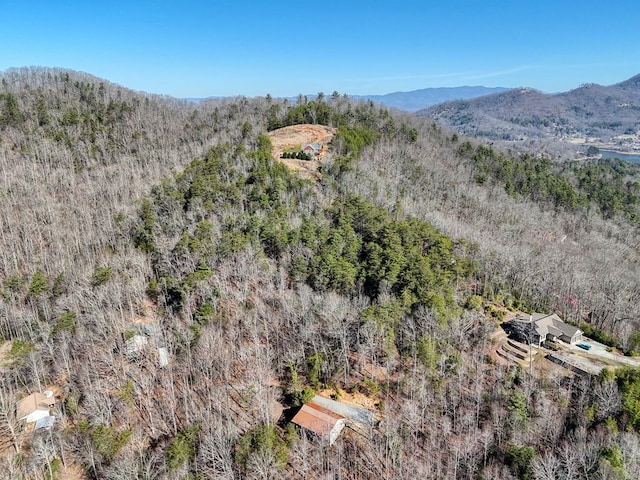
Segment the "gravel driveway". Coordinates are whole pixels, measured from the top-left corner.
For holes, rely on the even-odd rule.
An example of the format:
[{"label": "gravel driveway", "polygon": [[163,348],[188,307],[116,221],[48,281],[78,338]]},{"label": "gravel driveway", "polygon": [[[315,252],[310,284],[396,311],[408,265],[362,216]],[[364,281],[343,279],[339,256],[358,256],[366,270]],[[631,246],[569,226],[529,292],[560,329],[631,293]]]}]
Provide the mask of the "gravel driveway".
[{"label": "gravel driveway", "polygon": [[607,346],[598,342],[586,338],[582,343],[586,343],[593,347],[589,350],[585,350],[575,345],[566,345],[572,352],[579,353],[585,358],[594,357],[598,357],[604,360],[608,360],[617,364],[621,364],[634,367],[640,367],[640,358],[633,357],[629,357],[616,353],[611,352],[607,350]]}]

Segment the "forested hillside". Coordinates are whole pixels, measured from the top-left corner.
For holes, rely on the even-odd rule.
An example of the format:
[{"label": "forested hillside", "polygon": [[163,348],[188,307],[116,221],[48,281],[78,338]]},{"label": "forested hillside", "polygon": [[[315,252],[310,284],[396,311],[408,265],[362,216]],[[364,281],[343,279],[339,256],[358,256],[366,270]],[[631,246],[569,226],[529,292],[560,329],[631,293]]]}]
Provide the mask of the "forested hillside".
[{"label": "forested hillside", "polygon": [[[532,372],[495,361],[493,338],[499,318],[513,310],[554,312],[631,355],[640,345],[638,331],[638,171],[623,163],[557,163],[500,151],[453,134],[437,124],[336,95],[291,103],[270,98],[214,100],[197,105],[131,91],[85,74],[61,70],[23,69],[3,73],[0,91],[0,382],[0,466],[9,478],[174,479],[233,478],[350,478],[619,479],[640,477],[640,372],[631,368],[604,370],[600,376],[580,377],[558,368]],[[300,178],[271,156],[268,130],[305,122],[337,128],[316,182]],[[376,424],[365,430],[346,429],[331,447],[289,422],[299,406],[317,392],[362,404],[375,412]],[[53,429],[29,432],[16,416],[15,403],[33,391],[54,390],[57,402]]]}]

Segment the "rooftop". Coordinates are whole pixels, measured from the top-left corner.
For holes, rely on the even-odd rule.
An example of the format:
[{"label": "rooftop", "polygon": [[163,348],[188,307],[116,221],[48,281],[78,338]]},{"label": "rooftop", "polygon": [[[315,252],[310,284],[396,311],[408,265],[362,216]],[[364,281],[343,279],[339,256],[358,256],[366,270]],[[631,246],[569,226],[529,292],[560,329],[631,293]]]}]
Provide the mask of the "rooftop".
[{"label": "rooftop", "polygon": [[55,400],[53,395],[49,396],[39,392],[34,392],[16,403],[17,418],[21,420],[27,417],[35,411],[44,411],[48,412],[55,404]]},{"label": "rooftop", "polygon": [[328,435],[340,419],[341,421],[344,417],[321,406],[313,402],[309,402],[301,407],[301,408],[292,420],[292,422],[304,428],[320,435]]},{"label": "rooftop", "polygon": [[539,336],[544,337],[548,334],[551,334],[558,337],[564,335],[571,338],[572,337],[581,330],[561,320],[557,314],[534,313],[530,315],[523,315],[517,316],[514,320],[518,322],[528,324],[532,323],[534,325],[535,331]]}]

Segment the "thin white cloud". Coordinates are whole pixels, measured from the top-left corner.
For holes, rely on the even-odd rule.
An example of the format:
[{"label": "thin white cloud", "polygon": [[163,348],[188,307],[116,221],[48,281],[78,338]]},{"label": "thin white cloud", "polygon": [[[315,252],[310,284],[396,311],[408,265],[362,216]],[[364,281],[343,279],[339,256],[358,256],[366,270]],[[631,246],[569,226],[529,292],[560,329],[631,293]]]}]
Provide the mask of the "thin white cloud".
[{"label": "thin white cloud", "polygon": [[506,76],[521,72],[535,70],[543,68],[542,66],[538,65],[525,65],[512,68],[494,71],[481,73],[468,74],[467,79],[472,79],[474,80],[499,77]]},{"label": "thin white cloud", "polygon": [[486,72],[473,71],[461,72],[451,72],[436,74],[402,75],[390,76],[361,77],[348,79],[352,82],[387,82],[410,81],[420,80],[421,81],[444,80],[454,81],[458,82],[463,81],[474,80],[504,76],[525,71],[541,68],[540,66],[528,65],[524,65],[508,69]]}]

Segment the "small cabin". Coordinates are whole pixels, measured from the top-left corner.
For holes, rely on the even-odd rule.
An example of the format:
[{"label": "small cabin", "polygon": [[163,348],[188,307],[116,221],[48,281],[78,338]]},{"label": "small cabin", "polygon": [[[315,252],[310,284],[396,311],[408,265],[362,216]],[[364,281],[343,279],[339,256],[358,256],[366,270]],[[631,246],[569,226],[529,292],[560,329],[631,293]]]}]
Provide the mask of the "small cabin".
[{"label": "small cabin", "polygon": [[301,151],[309,156],[309,158],[313,158],[318,157],[322,155],[324,151],[322,143],[308,143],[301,145]]}]

